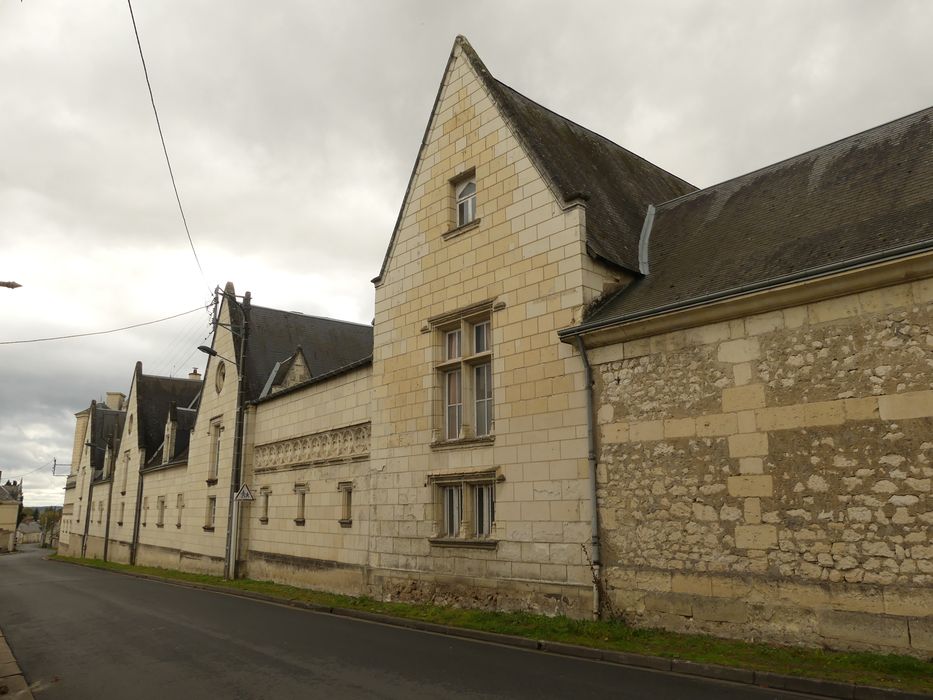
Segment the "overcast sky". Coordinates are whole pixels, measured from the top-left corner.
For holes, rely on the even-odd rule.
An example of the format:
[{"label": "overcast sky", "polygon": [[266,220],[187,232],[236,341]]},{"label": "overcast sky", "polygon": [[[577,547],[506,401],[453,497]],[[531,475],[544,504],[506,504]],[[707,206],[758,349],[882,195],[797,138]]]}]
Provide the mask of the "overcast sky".
[{"label": "overcast sky", "polygon": [[[396,1],[283,2],[136,0],[134,9],[167,143],[204,278],[194,262],[172,192],[125,1],[0,0],[0,280],[16,280],[22,289],[0,289],[0,342],[109,329],[177,314],[206,303],[209,289],[230,279],[260,305],[365,322],[373,317],[373,278],[378,272],[454,36],[464,33],[497,79],[701,187],[933,105],[933,1],[881,1],[662,2]],[[183,375],[205,360],[195,349],[208,332],[206,311],[148,327],[97,337],[0,347],[0,468],[3,480],[25,477],[27,505],[61,504],[64,478],[53,476],[48,461],[70,462],[75,413],[109,390],[127,391],[137,359],[148,373]]]}]

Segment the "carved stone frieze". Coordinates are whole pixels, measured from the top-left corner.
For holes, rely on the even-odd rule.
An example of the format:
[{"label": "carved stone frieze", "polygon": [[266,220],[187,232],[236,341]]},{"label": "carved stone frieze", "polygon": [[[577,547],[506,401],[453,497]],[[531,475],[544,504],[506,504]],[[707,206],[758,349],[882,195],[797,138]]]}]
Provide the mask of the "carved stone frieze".
[{"label": "carved stone frieze", "polygon": [[299,465],[311,465],[367,457],[370,451],[371,423],[364,423],[256,446],[254,452],[254,467],[256,471],[266,471],[287,468]]}]

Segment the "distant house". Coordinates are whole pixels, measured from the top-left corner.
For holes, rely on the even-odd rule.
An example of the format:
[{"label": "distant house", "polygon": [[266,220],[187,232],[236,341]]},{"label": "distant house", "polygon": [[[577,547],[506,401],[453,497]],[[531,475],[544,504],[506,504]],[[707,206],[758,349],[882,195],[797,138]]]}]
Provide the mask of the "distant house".
[{"label": "distant house", "polygon": [[[356,595],[584,617],[621,613],[631,624],[770,641],[929,655],[932,650],[933,487],[933,109],[928,109],[702,190],[529,99],[494,78],[464,38],[456,39],[375,286],[375,322],[361,325],[254,306],[229,283],[218,295],[212,351],[202,382],[134,375],[128,403],[112,400],[77,414],[73,468],[65,498],[62,551],[144,564],[269,580]],[[249,487],[254,500],[234,505],[241,484]]]},{"label": "distant house", "polygon": [[40,544],[42,540],[42,529],[39,523],[33,520],[25,520],[17,526],[16,532],[17,544]]},{"label": "distant house", "polygon": [[8,481],[4,484],[0,484],[0,553],[9,552],[15,550],[16,536],[15,537],[18,516],[22,501],[22,493],[21,486],[15,482]]}]

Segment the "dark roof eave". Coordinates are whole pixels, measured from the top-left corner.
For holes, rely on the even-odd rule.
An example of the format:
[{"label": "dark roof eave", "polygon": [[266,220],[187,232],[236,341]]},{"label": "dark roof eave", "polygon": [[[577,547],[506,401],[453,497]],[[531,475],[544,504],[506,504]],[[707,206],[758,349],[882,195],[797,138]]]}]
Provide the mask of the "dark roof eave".
[{"label": "dark roof eave", "polygon": [[751,293],[774,289],[791,283],[808,281],[832,274],[856,270],[873,264],[892,261],[915,254],[933,251],[933,238],[922,241],[879,252],[770,279],[679,301],[649,309],[587,323],[558,331],[558,336],[564,343],[590,332],[646,319],[675,311],[683,311]]},{"label": "dark roof eave", "polygon": [[338,368],[329,372],[293,385],[287,388],[272,394],[247,402],[252,405],[256,405],[282,396],[307,387],[327,380],[361,367],[368,365],[372,363],[372,354],[366,357]]}]

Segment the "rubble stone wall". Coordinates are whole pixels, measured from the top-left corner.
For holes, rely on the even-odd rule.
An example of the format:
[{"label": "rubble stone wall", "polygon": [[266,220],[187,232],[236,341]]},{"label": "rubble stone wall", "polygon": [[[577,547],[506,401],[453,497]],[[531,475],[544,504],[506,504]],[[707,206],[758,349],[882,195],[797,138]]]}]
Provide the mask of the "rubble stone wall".
[{"label": "rubble stone wall", "polygon": [[607,580],[617,607],[638,623],[691,631],[836,647],[899,650],[929,656],[933,649],[933,501],[933,281],[927,280],[595,349],[600,452],[599,496]]}]

